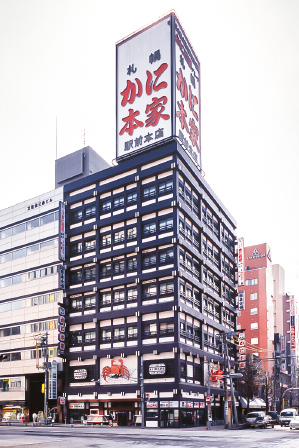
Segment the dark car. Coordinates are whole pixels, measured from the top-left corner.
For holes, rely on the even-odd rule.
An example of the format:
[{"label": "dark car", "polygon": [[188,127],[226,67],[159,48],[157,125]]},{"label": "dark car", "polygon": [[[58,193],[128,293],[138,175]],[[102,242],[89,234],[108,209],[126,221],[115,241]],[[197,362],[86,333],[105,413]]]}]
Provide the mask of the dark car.
[{"label": "dark car", "polygon": [[279,422],[279,413],[276,411],[269,411],[268,410],[267,415],[271,416],[274,421],[274,424],[278,424]]},{"label": "dark car", "polygon": [[263,417],[261,416],[257,417],[255,422],[254,425],[255,428],[265,428],[269,426],[270,427],[274,428],[275,421],[274,423],[274,421],[270,415],[267,415]]}]

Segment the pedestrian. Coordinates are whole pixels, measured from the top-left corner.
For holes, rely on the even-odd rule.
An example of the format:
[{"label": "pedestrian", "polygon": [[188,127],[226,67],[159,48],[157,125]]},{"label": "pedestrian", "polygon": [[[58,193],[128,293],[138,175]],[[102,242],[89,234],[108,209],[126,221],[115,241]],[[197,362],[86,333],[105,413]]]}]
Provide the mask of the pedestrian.
[{"label": "pedestrian", "polygon": [[111,412],[110,411],[109,418],[109,426],[111,426],[112,428],[113,424],[113,416]]},{"label": "pedestrian", "polygon": [[32,416],[33,420],[33,426],[35,426],[37,421],[37,414],[34,412]]}]

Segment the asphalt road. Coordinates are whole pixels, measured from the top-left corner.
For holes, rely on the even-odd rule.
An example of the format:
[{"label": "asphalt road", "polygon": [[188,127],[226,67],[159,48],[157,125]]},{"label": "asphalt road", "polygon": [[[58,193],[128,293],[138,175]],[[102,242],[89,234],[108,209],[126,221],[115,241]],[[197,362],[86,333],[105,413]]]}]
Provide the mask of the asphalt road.
[{"label": "asphalt road", "polygon": [[232,430],[212,427],[211,431],[207,431],[203,428],[179,429],[129,428],[111,427],[89,427],[63,425],[51,427],[42,427],[0,426],[0,447],[49,448],[118,448],[149,448],[153,447],[166,448],[252,448],[299,448],[299,431],[294,431],[278,426],[274,428]]}]

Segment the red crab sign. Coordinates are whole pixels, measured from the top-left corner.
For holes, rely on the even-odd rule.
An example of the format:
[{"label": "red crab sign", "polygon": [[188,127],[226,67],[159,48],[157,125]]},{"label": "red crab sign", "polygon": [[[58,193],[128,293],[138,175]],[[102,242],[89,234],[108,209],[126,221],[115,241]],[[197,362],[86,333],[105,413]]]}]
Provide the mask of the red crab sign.
[{"label": "red crab sign", "polygon": [[115,379],[124,378],[129,379],[130,375],[128,368],[124,365],[123,364],[123,359],[119,358],[117,358],[111,360],[111,366],[104,366],[102,370],[102,374],[105,381],[109,383],[109,379]]}]

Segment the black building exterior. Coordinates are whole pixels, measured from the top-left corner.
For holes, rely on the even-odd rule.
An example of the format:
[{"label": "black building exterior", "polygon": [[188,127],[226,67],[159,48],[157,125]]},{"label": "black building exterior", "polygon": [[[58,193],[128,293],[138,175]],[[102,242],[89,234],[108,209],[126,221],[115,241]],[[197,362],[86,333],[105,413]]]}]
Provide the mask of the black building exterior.
[{"label": "black building exterior", "polygon": [[[64,304],[67,311],[66,322],[65,381],[64,392],[68,417],[78,421],[90,414],[108,415],[111,411],[116,425],[128,425],[141,420],[143,405],[145,426],[160,427],[196,426],[207,423],[205,399],[208,379],[207,360],[223,367],[223,348],[217,334],[236,331],[236,304],[235,257],[236,223],[211,189],[189,156],[175,139],[132,157],[114,166],[64,186],[66,210],[66,284]],[[221,382],[211,386],[213,420],[224,420],[224,390]],[[230,364],[235,365],[233,352]]]}]

